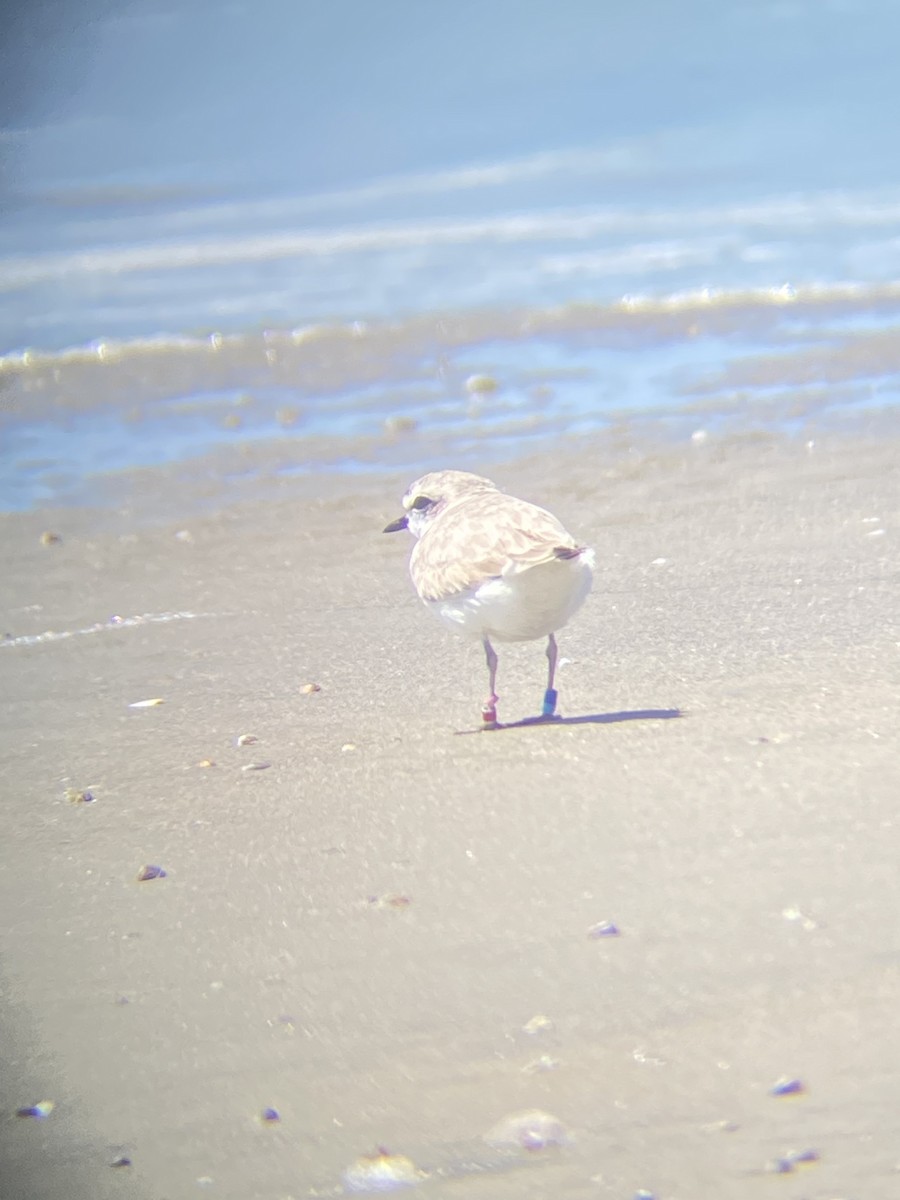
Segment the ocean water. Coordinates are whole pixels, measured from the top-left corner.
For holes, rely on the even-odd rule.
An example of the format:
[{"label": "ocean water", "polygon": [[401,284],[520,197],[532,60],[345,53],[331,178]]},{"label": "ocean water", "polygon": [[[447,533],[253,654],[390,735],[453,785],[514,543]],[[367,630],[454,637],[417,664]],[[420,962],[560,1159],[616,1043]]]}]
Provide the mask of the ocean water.
[{"label": "ocean water", "polygon": [[897,407],[900,360],[900,80],[895,66],[900,10],[889,0],[710,3],[461,3],[446,9],[409,0],[362,3],[63,2],[23,8],[11,22],[3,52],[3,204],[0,239],[0,507],[97,502],[105,477],[133,468],[192,463],[220,448],[281,471],[354,470],[492,461],[589,431],[638,427],[672,438],[759,427],[803,434],[824,422],[846,427],[873,412],[890,421]]}]

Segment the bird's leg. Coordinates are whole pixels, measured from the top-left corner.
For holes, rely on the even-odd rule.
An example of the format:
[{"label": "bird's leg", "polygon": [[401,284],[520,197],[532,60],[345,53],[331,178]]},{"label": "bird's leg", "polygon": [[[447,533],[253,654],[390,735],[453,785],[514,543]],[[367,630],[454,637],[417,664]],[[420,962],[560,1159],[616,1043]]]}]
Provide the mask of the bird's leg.
[{"label": "bird's leg", "polygon": [[547,687],[545,691],[542,709],[542,715],[545,719],[555,717],[555,713],[558,694],[554,687],[554,682],[558,653],[558,649],[555,637],[552,632],[548,639],[546,654],[549,666]]},{"label": "bird's leg", "polygon": [[495,689],[498,658],[487,636],[484,636],[483,642],[489,674],[490,695],[482,708],[483,728],[494,728],[498,725],[496,707],[498,699]]}]

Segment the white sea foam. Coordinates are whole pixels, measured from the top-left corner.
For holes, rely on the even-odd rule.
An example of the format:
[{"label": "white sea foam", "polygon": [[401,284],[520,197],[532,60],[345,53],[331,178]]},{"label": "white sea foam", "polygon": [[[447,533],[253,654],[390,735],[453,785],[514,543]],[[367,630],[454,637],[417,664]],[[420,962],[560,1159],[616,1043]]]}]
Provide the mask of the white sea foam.
[{"label": "white sea foam", "polygon": [[[215,354],[231,346],[240,347],[260,340],[274,349],[281,343],[295,346],[341,336],[379,339],[389,334],[401,336],[404,323],[354,322],[333,324],[315,323],[291,329],[197,336],[165,335],[127,339],[107,339],[56,351],[24,350],[0,355],[0,374],[22,374],[34,370],[85,362],[113,363],[146,356]],[[595,312],[598,324],[602,324],[605,315],[619,312],[672,313],[717,309],[724,310],[752,306],[793,305],[799,309],[835,305],[863,306],[894,305],[900,298],[900,282],[872,283],[850,280],[796,285],[786,282],[770,286],[726,289],[705,287],[661,293],[629,292],[607,303],[573,304],[570,310],[583,318],[587,311]],[[521,326],[538,329],[546,319],[565,322],[566,306],[520,310]],[[541,262],[548,271],[576,275],[580,259],[560,257]],[[610,262],[604,255],[594,263],[588,261],[585,270],[603,270]],[[483,313],[486,336],[491,336],[491,318]],[[415,318],[410,324],[410,331],[416,326]]]},{"label": "white sea foam", "polygon": [[38,634],[0,637],[0,648],[41,645],[46,643],[64,641],[74,637],[107,632],[147,625],[186,620],[193,620],[215,616],[210,613],[175,612],[141,614],[132,616],[115,616],[87,627],[71,630],[48,630]]}]

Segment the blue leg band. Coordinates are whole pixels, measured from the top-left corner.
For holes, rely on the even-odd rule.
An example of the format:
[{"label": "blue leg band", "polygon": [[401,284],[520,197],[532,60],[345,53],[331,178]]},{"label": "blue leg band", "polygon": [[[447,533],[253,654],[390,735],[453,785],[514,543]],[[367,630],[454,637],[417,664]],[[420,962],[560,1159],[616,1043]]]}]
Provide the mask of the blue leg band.
[{"label": "blue leg band", "polygon": [[558,693],[556,689],[548,688],[545,692],[542,709],[542,715],[545,717],[550,717],[555,715],[556,706],[558,697]]}]

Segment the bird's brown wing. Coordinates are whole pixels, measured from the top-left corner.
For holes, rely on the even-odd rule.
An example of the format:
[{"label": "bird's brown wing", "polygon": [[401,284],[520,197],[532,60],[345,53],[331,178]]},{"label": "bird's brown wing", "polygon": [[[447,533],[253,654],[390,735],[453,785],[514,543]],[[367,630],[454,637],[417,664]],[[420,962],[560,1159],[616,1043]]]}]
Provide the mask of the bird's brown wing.
[{"label": "bird's brown wing", "polygon": [[504,574],[515,573],[559,557],[554,551],[576,549],[576,542],[555,517],[545,510],[522,500],[495,491],[470,496],[448,506],[415,545],[409,568],[415,586],[422,600],[442,600]]}]

